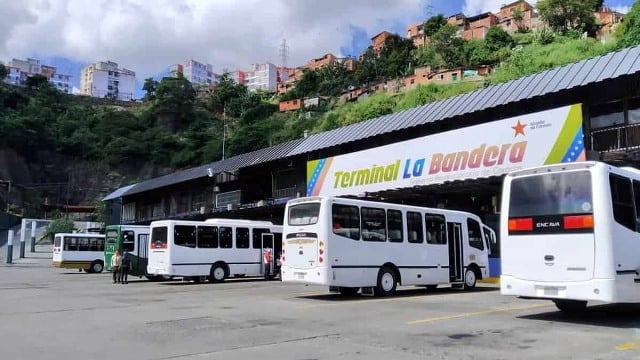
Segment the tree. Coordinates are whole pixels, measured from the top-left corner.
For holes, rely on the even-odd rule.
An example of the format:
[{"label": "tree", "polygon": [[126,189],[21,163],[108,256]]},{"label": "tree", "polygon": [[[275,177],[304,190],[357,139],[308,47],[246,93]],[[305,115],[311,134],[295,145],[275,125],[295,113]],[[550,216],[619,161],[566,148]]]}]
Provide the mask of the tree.
[{"label": "tree", "polygon": [[147,101],[154,100],[155,98],[155,93],[158,85],[157,81],[150,77],[150,78],[145,79],[143,87],[143,89],[146,93],[143,99],[143,101]]},{"label": "tree", "polygon": [[497,26],[490,27],[485,36],[485,41],[488,51],[494,52],[500,49],[505,47],[510,48],[514,46],[515,42],[512,36],[500,27]]},{"label": "tree", "polygon": [[0,80],[4,80],[7,76],[8,74],[8,70],[6,66],[5,68],[5,65],[0,63]]},{"label": "tree", "polygon": [[427,21],[424,22],[423,27],[423,37],[425,41],[427,38],[431,38],[440,28],[447,24],[447,20],[442,14],[438,14],[438,15],[430,17]]},{"label": "tree", "polygon": [[616,36],[618,40],[618,47],[628,47],[640,44],[640,1],[636,1],[630,10],[625,16],[624,21],[620,24],[616,30]]},{"label": "tree", "polygon": [[518,30],[518,32],[526,32],[527,30],[524,25],[524,15],[523,11],[519,8],[513,8],[511,16],[515,23]]},{"label": "tree", "polygon": [[571,30],[575,30],[579,32],[592,32],[595,28],[595,18],[592,11],[597,7],[598,0],[539,0],[536,5],[542,18],[555,30],[565,34]]},{"label": "tree", "polygon": [[37,89],[43,86],[44,85],[49,83],[49,79],[45,76],[39,74],[35,74],[26,78],[25,85],[28,87],[32,89]]},{"label": "tree", "polygon": [[457,36],[457,28],[453,25],[447,24],[435,33],[432,38],[432,43],[444,61],[448,68],[455,68],[461,66],[463,62],[463,54],[464,40]]},{"label": "tree", "polygon": [[231,100],[231,99],[243,97],[248,93],[248,89],[242,84],[236,84],[227,71],[220,78],[215,90],[210,98],[209,107],[215,112],[220,113],[224,113]]},{"label": "tree", "polygon": [[55,216],[56,219],[50,223],[48,225],[43,234],[50,239],[53,240],[54,235],[57,233],[71,233],[75,228],[73,221],[62,217],[60,213],[57,213]]},{"label": "tree", "polygon": [[403,38],[396,34],[392,34],[386,39],[385,44],[379,56],[379,62],[381,66],[381,70],[382,76],[386,79],[390,79],[406,75],[411,72],[413,67],[412,60],[412,53],[415,48],[415,46],[410,39]]}]

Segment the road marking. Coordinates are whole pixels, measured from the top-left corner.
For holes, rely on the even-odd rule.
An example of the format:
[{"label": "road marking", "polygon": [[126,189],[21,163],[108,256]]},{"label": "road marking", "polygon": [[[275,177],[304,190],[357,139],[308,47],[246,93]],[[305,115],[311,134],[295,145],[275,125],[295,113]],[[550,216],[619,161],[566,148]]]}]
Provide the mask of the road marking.
[{"label": "road marking", "polygon": [[615,347],[616,349],[622,351],[634,349],[638,346],[638,342],[629,342],[621,344],[620,344]]},{"label": "road marking", "polygon": [[538,305],[533,305],[518,307],[500,308],[482,311],[455,314],[443,316],[421,319],[417,320],[407,321],[407,325],[411,325],[432,322],[455,319],[460,318],[467,317],[484,315],[496,313],[516,311],[535,309],[538,308],[551,307],[554,305],[548,304],[536,304]]}]

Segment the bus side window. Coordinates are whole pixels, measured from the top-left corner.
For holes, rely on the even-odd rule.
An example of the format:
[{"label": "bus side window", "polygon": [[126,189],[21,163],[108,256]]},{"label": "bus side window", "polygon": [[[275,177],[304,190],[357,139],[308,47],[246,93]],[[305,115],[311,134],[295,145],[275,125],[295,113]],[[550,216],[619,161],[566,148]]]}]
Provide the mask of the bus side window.
[{"label": "bus side window", "polygon": [[130,231],[124,231],[123,234],[123,241],[122,243],[123,251],[126,251],[133,252],[135,247],[135,240],[134,242],[135,236],[134,231],[128,230]]},{"label": "bus side window", "polygon": [[219,242],[220,248],[231,248],[233,247],[232,236],[233,232],[231,227],[220,227],[219,230]]}]

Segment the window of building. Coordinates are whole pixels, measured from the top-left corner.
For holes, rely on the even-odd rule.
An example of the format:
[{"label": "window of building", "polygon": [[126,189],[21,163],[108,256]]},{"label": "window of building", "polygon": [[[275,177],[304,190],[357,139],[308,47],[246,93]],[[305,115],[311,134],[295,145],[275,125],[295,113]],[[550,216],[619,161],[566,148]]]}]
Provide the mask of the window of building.
[{"label": "window of building", "polygon": [[623,102],[612,102],[591,107],[591,129],[595,130],[596,129],[610,127],[624,125],[624,119]]},{"label": "window of building", "polygon": [[629,124],[636,124],[640,123],[640,98],[635,98],[628,101],[628,120]]},{"label": "window of building", "polygon": [[457,73],[454,73],[450,76],[452,76],[452,81],[457,81],[458,75]]}]

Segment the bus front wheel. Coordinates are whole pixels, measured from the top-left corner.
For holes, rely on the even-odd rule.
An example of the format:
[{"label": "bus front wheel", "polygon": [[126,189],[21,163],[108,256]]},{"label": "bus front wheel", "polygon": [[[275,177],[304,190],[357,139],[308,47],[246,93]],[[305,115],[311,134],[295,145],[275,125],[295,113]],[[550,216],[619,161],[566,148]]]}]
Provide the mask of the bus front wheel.
[{"label": "bus front wheel", "polygon": [[379,272],[378,276],[377,285],[375,289],[375,294],[378,296],[389,296],[396,292],[397,281],[398,281],[394,270],[388,267],[383,267]]},{"label": "bus front wheel", "polygon": [[464,289],[469,290],[474,289],[476,285],[477,279],[476,273],[473,268],[469,267],[466,271],[464,277]]},{"label": "bus front wheel", "polygon": [[104,267],[103,263],[100,261],[94,261],[91,265],[89,271],[89,272],[94,273],[100,273],[103,271]]},{"label": "bus front wheel", "polygon": [[571,300],[554,300],[555,305],[560,311],[570,313],[576,313],[586,311],[587,301]]}]

